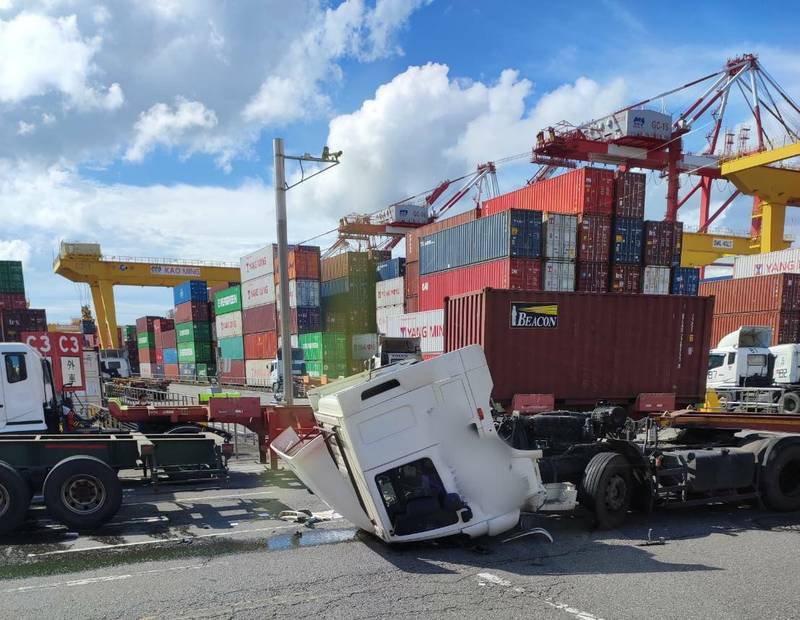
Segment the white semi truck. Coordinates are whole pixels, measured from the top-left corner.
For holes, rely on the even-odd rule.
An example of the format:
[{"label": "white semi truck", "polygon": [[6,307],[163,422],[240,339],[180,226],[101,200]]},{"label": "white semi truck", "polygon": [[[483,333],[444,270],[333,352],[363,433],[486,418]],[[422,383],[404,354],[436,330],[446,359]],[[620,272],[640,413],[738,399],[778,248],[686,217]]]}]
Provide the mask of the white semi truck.
[{"label": "white semi truck", "polygon": [[632,433],[624,411],[618,407],[602,407],[590,412],[546,412],[530,416],[495,415],[490,400],[492,380],[482,348],[473,345],[424,362],[407,361],[351,377],[309,392],[318,430],[302,437],[289,428],[273,440],[271,447],[310,490],[357,526],[390,543],[464,535],[471,537],[500,534],[517,526],[522,512],[568,511],[580,504],[590,510],[600,528],[617,527],[632,509],[648,510],[655,506],[747,501],[762,501],[775,510],[800,510],[800,436],[737,435],[695,432],[692,442],[662,442],[652,428],[637,439]]}]

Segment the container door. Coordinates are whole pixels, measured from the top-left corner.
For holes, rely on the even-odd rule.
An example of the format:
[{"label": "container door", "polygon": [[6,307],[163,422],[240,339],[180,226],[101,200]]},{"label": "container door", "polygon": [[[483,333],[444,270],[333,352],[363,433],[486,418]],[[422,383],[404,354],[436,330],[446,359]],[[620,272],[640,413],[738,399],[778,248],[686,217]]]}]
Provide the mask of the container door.
[{"label": "container door", "polygon": [[38,360],[34,359],[22,352],[12,352],[2,354],[0,374],[2,378],[2,409],[2,426],[9,432],[13,431],[15,427],[41,423],[43,419],[43,391],[41,381],[41,376],[33,364],[39,364]]}]

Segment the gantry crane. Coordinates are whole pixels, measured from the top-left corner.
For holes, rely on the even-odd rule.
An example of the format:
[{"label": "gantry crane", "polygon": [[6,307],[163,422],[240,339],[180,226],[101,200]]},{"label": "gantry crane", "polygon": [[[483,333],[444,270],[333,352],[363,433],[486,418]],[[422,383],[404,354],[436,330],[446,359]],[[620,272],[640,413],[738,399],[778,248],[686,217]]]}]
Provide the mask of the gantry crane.
[{"label": "gantry crane", "polygon": [[172,287],[187,280],[205,280],[211,286],[240,281],[239,265],[221,262],[109,256],[103,256],[99,244],[91,243],[73,243],[61,242],[58,255],[54,262],[53,268],[55,273],[75,282],[89,284],[97,322],[99,340],[102,348],[119,348],[113,286],[120,285],[159,287]]},{"label": "gantry crane", "polygon": [[[720,160],[732,156],[733,139],[719,140],[733,93],[740,91],[752,116],[757,151],[771,149],[787,140],[798,141],[800,107],[765,70],[754,54],[746,54],[728,61],[721,70],[626,107],[606,117],[575,126],[565,122],[547,128],[538,134],[531,161],[542,165],[531,181],[547,178],[559,167],[573,167],[575,161],[616,165],[622,169],[636,168],[657,171],[667,182],[665,220],[676,220],[679,210],[695,193],[700,192],[699,226],[696,233],[684,232],[684,265],[707,265],[726,255],[759,253],[765,245],[761,241],[761,226],[770,218],[770,239],[766,246],[776,248],[785,246],[782,230],[777,231],[774,210],[763,216],[759,192],[748,192],[754,195],[753,216],[750,236],[707,234],[709,227],[733,202],[740,193],[749,193],[720,168]],[[693,95],[692,104],[674,119],[668,136],[659,139],[606,136],[596,128],[615,124],[623,114],[639,110],[668,96],[701,88],[700,95]],[[731,180],[736,187],[711,215],[712,193],[715,179]],[[706,145],[697,155],[683,149],[687,135],[707,128]],[[689,191],[679,197],[681,174],[699,177]],[[740,151],[748,145],[748,139],[740,140]],[[769,130],[763,120],[764,115],[769,115]],[[759,179],[772,179],[762,173]]]}]

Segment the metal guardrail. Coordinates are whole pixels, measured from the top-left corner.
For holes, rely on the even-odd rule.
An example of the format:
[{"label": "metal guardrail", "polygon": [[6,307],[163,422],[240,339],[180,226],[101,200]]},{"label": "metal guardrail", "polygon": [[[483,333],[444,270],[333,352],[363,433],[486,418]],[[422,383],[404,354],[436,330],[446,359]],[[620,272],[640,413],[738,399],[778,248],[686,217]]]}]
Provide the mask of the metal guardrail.
[{"label": "metal guardrail", "polygon": [[146,388],[126,386],[121,386],[114,383],[106,383],[104,389],[104,393],[107,398],[119,398],[125,405],[134,405],[146,403],[153,404],[183,406],[194,405],[198,404],[198,398],[188,395],[179,394],[171,392]]},{"label": "metal guardrail", "polygon": [[169,265],[196,266],[197,267],[214,267],[235,268],[237,269],[241,266],[237,263],[221,261],[195,260],[191,259],[172,259],[166,258],[144,257],[118,256],[112,255],[102,255],[100,260],[111,262],[136,263],[143,263]]}]

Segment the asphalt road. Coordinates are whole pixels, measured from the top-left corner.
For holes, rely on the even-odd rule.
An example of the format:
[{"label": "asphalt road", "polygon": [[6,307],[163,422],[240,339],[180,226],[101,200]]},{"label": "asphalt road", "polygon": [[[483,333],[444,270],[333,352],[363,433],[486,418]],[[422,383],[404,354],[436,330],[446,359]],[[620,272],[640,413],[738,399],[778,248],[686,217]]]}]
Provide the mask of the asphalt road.
[{"label": "asphalt road", "polygon": [[[92,536],[78,535],[48,521],[46,514],[33,512],[26,531],[0,541],[0,618],[246,618],[319,616],[336,618],[417,617],[640,618],[785,618],[798,616],[796,587],[800,564],[797,552],[800,530],[800,514],[778,515],[751,508],[717,507],[633,517],[622,530],[594,533],[582,515],[540,517],[536,523],[552,531],[554,545],[535,537],[507,543],[491,539],[472,547],[430,545],[393,550],[353,528],[341,518],[321,522],[310,528],[277,519],[283,509],[307,509],[324,516],[327,507],[309,493],[287,472],[269,472],[254,462],[239,463],[228,483],[205,488],[166,487],[156,494],[146,487],[131,487],[126,493],[126,506],[114,521]],[[650,529],[652,539],[664,538],[664,545],[642,546]]]}]

